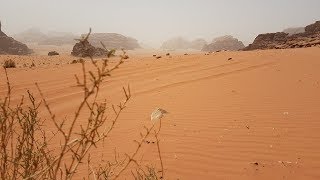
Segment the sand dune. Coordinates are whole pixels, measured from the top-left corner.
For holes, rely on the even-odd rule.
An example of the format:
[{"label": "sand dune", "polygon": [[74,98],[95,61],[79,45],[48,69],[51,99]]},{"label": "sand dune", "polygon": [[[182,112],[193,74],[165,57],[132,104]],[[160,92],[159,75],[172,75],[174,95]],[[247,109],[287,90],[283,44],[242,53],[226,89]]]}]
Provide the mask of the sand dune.
[{"label": "sand dune", "polygon": [[[157,107],[163,108],[170,112],[163,120],[163,127],[161,135],[161,144],[165,170],[167,179],[320,179],[320,145],[318,141],[320,137],[320,70],[320,47],[304,49],[275,50],[244,52],[223,52],[206,55],[202,53],[193,53],[187,56],[180,54],[173,54],[171,58],[163,54],[161,59],[157,60],[151,55],[131,54],[130,59],[105,82],[101,91],[100,100],[107,98],[109,103],[116,103],[123,97],[121,87],[130,84],[133,97],[111,137],[111,141],[106,142],[103,147],[94,150],[94,158],[99,159],[102,152],[106,157],[111,156],[114,151],[113,147],[117,147],[117,153],[131,152],[135,146],[132,140],[137,138],[144,125],[150,123],[150,113]],[[71,117],[82,94],[81,89],[75,86],[75,80],[73,75],[81,72],[81,64],[67,64],[75,58],[65,55],[57,57],[31,56],[0,56],[0,63],[9,58],[16,60],[21,68],[8,69],[9,77],[14,88],[14,102],[29,89],[36,93],[34,82],[39,83],[53,110],[60,117]],[[143,161],[158,163],[160,159],[154,158],[157,152],[155,144],[146,144],[144,151]],[[3,69],[0,69],[0,95],[5,94],[5,82]],[[23,68],[23,64],[32,62],[38,65],[34,68]]]}]

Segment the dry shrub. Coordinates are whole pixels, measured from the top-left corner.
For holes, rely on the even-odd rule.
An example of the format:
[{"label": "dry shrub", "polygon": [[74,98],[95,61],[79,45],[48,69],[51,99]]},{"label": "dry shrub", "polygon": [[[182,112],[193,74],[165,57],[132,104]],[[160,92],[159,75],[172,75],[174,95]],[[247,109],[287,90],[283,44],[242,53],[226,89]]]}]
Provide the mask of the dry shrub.
[{"label": "dry shrub", "polygon": [[84,61],[81,57],[80,59],[74,60],[70,63],[72,64],[83,63]]},{"label": "dry shrub", "polygon": [[14,61],[10,59],[8,60],[6,60],[3,65],[4,68],[16,68],[16,64],[15,61]]},{"label": "dry shrub", "polygon": [[[141,139],[134,141],[138,144],[135,150],[132,154],[127,154],[120,160],[111,160],[104,164],[100,164],[97,168],[92,166],[90,155],[91,150],[98,147],[100,141],[108,141],[110,133],[113,131],[122,113],[131,97],[130,86],[123,87],[124,100],[117,105],[110,106],[114,112],[114,118],[110,119],[107,110],[106,101],[98,103],[97,99],[102,83],[114,70],[118,69],[123,62],[124,54],[115,66],[109,68],[108,59],[104,59],[102,63],[97,62],[90,56],[91,64],[95,67],[95,72],[86,70],[85,62],[81,60],[82,68],[82,75],[80,79],[76,74],[77,85],[83,89],[83,96],[81,101],[78,105],[76,111],[71,119],[60,119],[55,115],[42,92],[39,84],[35,84],[42,99],[37,100],[31,92],[27,92],[27,102],[23,96],[20,103],[12,105],[11,100],[12,91],[6,69],[5,74],[7,78],[7,93],[4,98],[0,98],[0,179],[68,179],[79,178],[77,175],[79,167],[88,167],[88,179],[118,179],[130,168],[135,167],[131,170],[133,178],[138,179],[162,179],[164,175],[163,167],[158,136],[161,129],[161,120],[150,127],[145,127],[145,131],[141,133]],[[161,162],[161,172],[149,166],[144,167],[136,160],[147,138],[152,134],[155,136],[159,155]],[[46,121],[44,118],[39,116],[39,107],[44,106],[50,116],[49,120],[54,124],[55,130],[52,134],[47,132],[43,125]],[[81,125],[80,130],[76,130],[76,124],[79,123],[79,118],[85,109],[90,109],[89,114],[85,113],[87,121]],[[62,144],[58,147],[52,147],[52,142],[54,138],[60,139]],[[81,42],[87,40],[90,34],[91,29],[89,33]]]}]

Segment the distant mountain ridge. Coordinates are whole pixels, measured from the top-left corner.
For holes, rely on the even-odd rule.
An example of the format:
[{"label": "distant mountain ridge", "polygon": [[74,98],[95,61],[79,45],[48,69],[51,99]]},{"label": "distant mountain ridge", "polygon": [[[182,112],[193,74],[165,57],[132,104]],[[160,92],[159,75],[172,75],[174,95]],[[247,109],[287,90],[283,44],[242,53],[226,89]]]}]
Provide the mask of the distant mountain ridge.
[{"label": "distant mountain ridge", "polygon": [[[69,45],[73,45],[77,42],[74,40],[79,38],[79,36],[71,33],[65,32],[48,32],[47,34],[43,33],[38,29],[32,28],[17,34],[13,36],[20,41],[26,43],[35,43],[39,45],[52,45],[56,46]],[[136,39],[119,34],[115,33],[92,33],[90,36],[89,41],[92,45],[97,47],[101,47],[100,41],[104,43],[108,49],[118,49],[122,48],[130,50],[141,47]]]},{"label": "distant mountain ridge", "polygon": [[29,29],[24,31],[20,33],[13,35],[13,37],[19,41],[23,42],[24,43],[34,43],[39,42],[47,38],[47,35],[41,32],[40,29],[36,28],[31,28]]},{"label": "distant mountain ridge", "polygon": [[63,32],[50,32],[46,34],[40,31],[40,30],[36,28],[32,28],[14,35],[15,38],[20,41],[26,43],[35,43],[39,45],[53,45],[58,46],[67,45],[71,45],[75,43],[74,39],[79,37],[78,36],[71,33]]},{"label": "distant mountain ridge", "polygon": [[203,39],[199,38],[192,41],[189,41],[181,37],[177,37],[170,39],[166,41],[162,44],[161,49],[173,50],[182,49],[191,49],[200,50],[204,47],[203,46],[207,44],[207,42]]},{"label": "distant mountain ridge", "polygon": [[211,43],[207,45],[202,48],[202,51],[212,51],[227,50],[236,51],[244,48],[245,47],[243,43],[236,38],[232,37],[234,36],[227,35],[225,36],[223,36],[213,39],[212,43]]}]

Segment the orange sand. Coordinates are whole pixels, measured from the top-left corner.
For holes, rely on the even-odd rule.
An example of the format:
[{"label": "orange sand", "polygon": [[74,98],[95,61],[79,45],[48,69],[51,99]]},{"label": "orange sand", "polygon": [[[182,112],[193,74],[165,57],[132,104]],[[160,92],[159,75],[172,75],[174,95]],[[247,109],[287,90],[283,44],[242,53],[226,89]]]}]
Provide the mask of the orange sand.
[{"label": "orange sand", "polygon": [[[206,56],[202,53],[192,53],[187,56],[173,53],[172,58],[167,57],[162,52],[162,59],[156,60],[152,57],[152,53],[147,55],[134,55],[104,83],[101,94],[100,99],[108,98],[109,102],[116,103],[123,97],[121,87],[130,83],[133,97],[111,136],[111,141],[107,142],[103,148],[94,150],[93,156],[98,159],[101,153],[112,154],[115,145],[118,153],[131,152],[135,146],[132,140],[139,137],[139,133],[150,120],[150,113],[158,106],[170,112],[163,120],[163,128],[161,134],[161,149],[164,162],[166,179],[245,179],[320,179],[320,69],[320,48],[309,48],[307,49],[275,50],[244,52],[221,52]],[[76,58],[66,55],[58,57],[34,56],[19,57],[15,56],[0,56],[0,64],[4,59],[13,58],[19,61],[19,66],[25,63],[35,62],[36,68],[24,68],[8,69],[9,77],[14,88],[14,94],[16,101],[28,88],[37,94],[34,83],[38,82],[56,114],[61,117],[71,117],[82,94],[80,88],[75,86],[74,74],[79,74],[81,70],[81,64],[66,64]],[[145,155],[143,160],[159,163],[156,153],[156,146],[146,144],[143,151]],[[0,69],[0,96],[5,93],[5,82],[3,69]],[[229,57],[234,59],[228,62]]]}]

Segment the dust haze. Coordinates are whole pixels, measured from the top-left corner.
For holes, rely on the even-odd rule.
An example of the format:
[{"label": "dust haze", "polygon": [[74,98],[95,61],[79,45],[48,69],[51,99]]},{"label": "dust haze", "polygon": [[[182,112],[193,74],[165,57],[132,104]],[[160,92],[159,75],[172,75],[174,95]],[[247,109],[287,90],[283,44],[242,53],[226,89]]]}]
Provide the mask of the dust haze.
[{"label": "dust haze", "polygon": [[269,1],[243,0],[245,1],[197,0],[188,0],[184,1],[172,0],[153,1],[147,0],[132,1],[128,0],[88,1],[80,0],[58,1],[38,0],[19,1],[15,0],[7,1],[1,0],[0,13],[0,18],[4,31],[13,36],[27,30],[34,29],[38,30],[45,34],[59,33],[71,33],[76,36],[86,32],[90,26],[95,33],[117,33],[137,39],[141,46],[148,48],[160,48],[163,42],[173,38],[181,37],[189,41],[191,41],[201,38],[210,43],[215,38],[221,36],[230,35],[240,40],[246,45],[252,42],[258,34],[266,32],[277,32],[287,28],[296,27],[303,27],[314,22],[320,18],[320,14],[318,10],[320,6],[320,0],[301,1],[283,0],[279,1],[273,0]]}]

